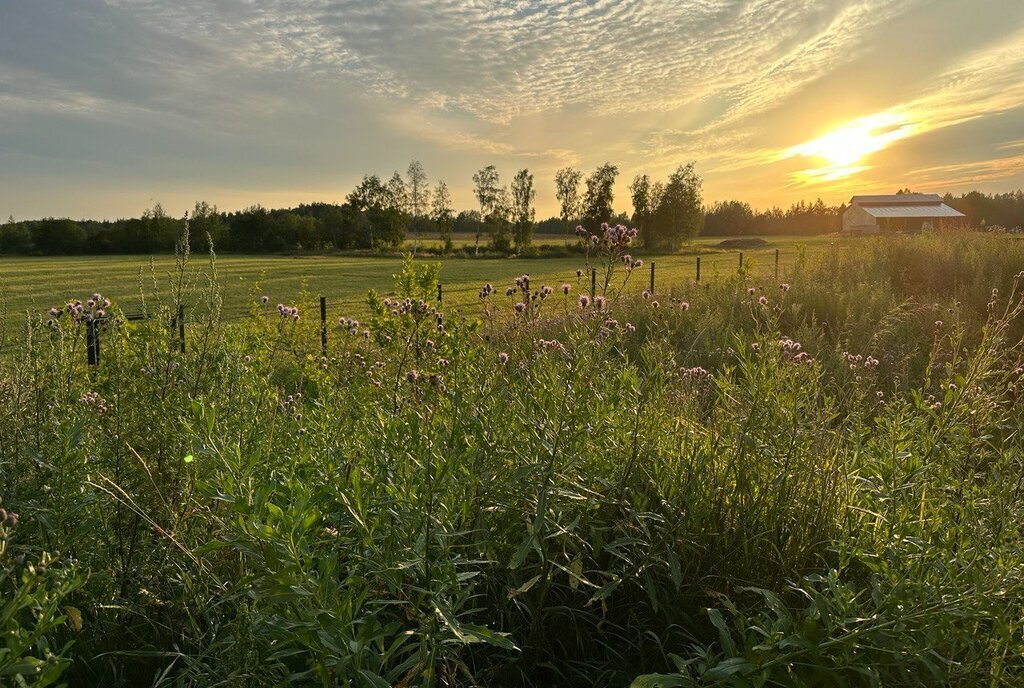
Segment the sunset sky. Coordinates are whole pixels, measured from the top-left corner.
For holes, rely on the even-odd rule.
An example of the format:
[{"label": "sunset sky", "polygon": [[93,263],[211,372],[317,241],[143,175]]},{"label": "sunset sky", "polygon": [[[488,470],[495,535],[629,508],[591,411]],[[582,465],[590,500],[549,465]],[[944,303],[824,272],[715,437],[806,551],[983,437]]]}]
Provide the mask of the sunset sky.
[{"label": "sunset sky", "polygon": [[471,176],[476,169],[494,162],[506,183],[523,166],[536,174],[538,217],[556,213],[552,174],[569,164],[588,172],[608,160],[620,166],[615,206],[628,210],[628,182],[641,170],[661,179],[680,163],[695,159],[707,201],[738,198],[760,207],[819,197],[836,204],[854,193],[890,193],[907,186],[919,191],[1008,190],[1024,187],[1024,3],[1020,0],[562,0],[558,1],[412,0],[0,0],[0,213],[22,219],[49,215],[106,218],[137,215],[156,200],[178,215],[202,198],[228,211],[256,203],[276,207],[317,200],[340,202],[365,173],[388,175],[418,157],[432,180],[446,179],[458,208],[472,207]]}]

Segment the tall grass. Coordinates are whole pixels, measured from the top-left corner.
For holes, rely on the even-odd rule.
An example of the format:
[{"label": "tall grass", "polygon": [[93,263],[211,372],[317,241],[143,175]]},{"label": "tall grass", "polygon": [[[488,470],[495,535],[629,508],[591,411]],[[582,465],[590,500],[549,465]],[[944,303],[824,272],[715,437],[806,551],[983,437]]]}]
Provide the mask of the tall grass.
[{"label": "tall grass", "polygon": [[179,299],[203,297],[217,310],[218,286],[194,281],[186,255],[173,276],[172,301],[150,305],[151,321],[105,325],[101,366],[86,369],[82,325],[64,314],[50,327],[44,313],[29,323],[22,352],[0,368],[0,504],[13,515],[0,529],[1,678],[31,684],[185,685],[518,686],[1018,685],[1022,676],[1022,363],[1019,284],[1024,248],[1010,238],[970,236],[898,238],[840,246],[798,266],[782,285],[754,271],[714,283],[632,298],[618,288],[629,274],[612,254],[604,304],[580,307],[578,285],[548,294],[528,280],[483,293],[479,311],[452,313],[435,309],[437,266],[411,262],[396,278],[397,297],[369,296],[370,321],[340,323],[323,358],[311,297],[278,309],[255,293],[250,320],[229,326],[214,316],[191,324],[184,355],[170,326]]}]

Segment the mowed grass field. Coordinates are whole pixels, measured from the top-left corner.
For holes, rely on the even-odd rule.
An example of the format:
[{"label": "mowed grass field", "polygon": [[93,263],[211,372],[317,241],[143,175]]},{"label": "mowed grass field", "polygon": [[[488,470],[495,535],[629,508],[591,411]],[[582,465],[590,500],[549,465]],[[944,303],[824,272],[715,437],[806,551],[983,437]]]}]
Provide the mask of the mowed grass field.
[{"label": "mowed grass field", "polygon": [[[174,255],[146,256],[7,257],[0,260],[0,331],[10,334],[23,326],[26,314],[39,313],[74,298],[82,298],[99,291],[128,314],[143,309],[143,297],[148,307],[170,297],[175,261]],[[365,295],[370,288],[386,295],[393,287],[392,275],[400,270],[401,257],[381,257],[313,255],[304,257],[220,255],[215,262],[216,280],[221,288],[225,318],[246,314],[255,294],[268,294],[273,303],[311,303],[316,296],[326,295],[331,315],[358,314],[365,305]],[[480,286],[489,281],[501,290],[516,276],[528,272],[537,284],[558,285],[565,282],[587,288],[586,280],[579,282],[574,273],[584,265],[582,255],[565,258],[439,258],[429,255],[422,260],[442,262],[441,275],[446,305],[465,306],[475,303]],[[716,248],[722,237],[698,239],[677,255],[648,256],[641,248],[635,254],[646,262],[629,286],[639,292],[649,284],[649,262],[656,262],[656,291],[661,291],[695,277],[697,256],[702,258],[702,280],[713,280],[737,272],[740,251]],[[755,275],[771,276],[774,269],[774,252],[779,248],[781,276],[797,258],[802,246],[809,254],[836,240],[824,237],[780,237],[769,239],[766,247],[743,250],[744,260]],[[203,291],[209,284],[212,269],[208,255],[192,254],[189,264],[190,295],[185,298],[190,308],[203,310]],[[543,236],[536,243],[551,243],[561,241]],[[432,238],[422,237],[421,247]],[[463,246],[468,238],[458,237]]]}]

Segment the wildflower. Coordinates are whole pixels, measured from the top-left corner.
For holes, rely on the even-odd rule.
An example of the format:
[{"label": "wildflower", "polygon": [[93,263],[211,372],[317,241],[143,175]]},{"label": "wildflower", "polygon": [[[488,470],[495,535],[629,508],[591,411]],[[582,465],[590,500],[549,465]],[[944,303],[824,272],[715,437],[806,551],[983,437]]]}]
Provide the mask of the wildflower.
[{"label": "wildflower", "polygon": [[632,267],[635,268],[639,268],[643,266],[643,261],[642,259],[638,259],[632,263]]},{"label": "wildflower", "polygon": [[553,293],[553,288],[545,285],[541,287],[541,291],[540,294],[542,299],[545,298]]},{"label": "wildflower", "polygon": [[602,310],[605,304],[606,300],[604,296],[599,295],[594,297],[594,305],[597,310]]},{"label": "wildflower", "polygon": [[261,300],[263,304],[267,304],[269,301],[269,296],[265,294],[261,296]]},{"label": "wildflower", "polygon": [[684,301],[679,304],[679,308],[683,311],[687,311],[690,307],[689,303]]},{"label": "wildflower", "polygon": [[508,287],[505,292],[506,297],[513,297],[516,292],[515,288],[511,287]]},{"label": "wildflower", "polygon": [[582,269],[578,269],[577,268],[576,273],[577,278],[581,278],[583,275],[583,271]]},{"label": "wildflower", "polygon": [[247,364],[251,363],[252,359],[250,355],[246,355],[243,357],[243,361],[246,365]]},{"label": "wildflower", "polygon": [[50,309],[49,310],[49,314],[51,318],[56,318],[60,316],[61,315],[61,311],[56,308],[52,308]]},{"label": "wildflower", "polygon": [[571,285],[567,283],[563,283],[561,286],[561,289],[564,295],[568,295],[571,289]]},{"label": "wildflower", "polygon": [[786,292],[788,292],[791,286],[787,283],[783,283],[779,285],[781,291]]},{"label": "wildflower", "polygon": [[628,332],[632,333],[636,331],[636,330],[635,326],[631,323],[626,323],[624,327],[624,329]]},{"label": "wildflower", "polygon": [[416,369],[412,369],[406,374],[406,378],[408,382],[412,383],[416,383],[419,378],[419,373]]},{"label": "wildflower", "polygon": [[752,350],[756,352],[760,351],[761,347],[760,343],[754,341],[751,345]]},{"label": "wildflower", "polygon": [[652,294],[651,290],[645,289],[641,294],[642,298],[646,300],[651,298]]},{"label": "wildflower", "polygon": [[934,324],[935,328],[938,329],[942,328],[944,323],[940,320],[936,320]]},{"label": "wildflower", "polygon": [[516,312],[519,313],[523,313],[526,309],[526,304],[523,302],[517,302],[514,307]]},{"label": "wildflower", "polygon": [[18,514],[12,511],[9,512],[3,509],[0,509],[0,525],[2,525],[8,529],[12,529],[16,527],[20,521]]},{"label": "wildflower", "polygon": [[768,300],[765,296],[761,295],[763,296],[759,297],[758,302],[760,305],[765,306],[768,304]]},{"label": "wildflower", "polygon": [[499,363],[503,365],[507,364],[509,359],[509,355],[505,352],[500,352],[498,355],[498,359]]},{"label": "wildflower", "polygon": [[578,298],[579,306],[583,309],[587,309],[590,305],[591,301],[588,295],[583,294]]},{"label": "wildflower", "polygon": [[748,287],[747,289],[747,293],[748,295],[752,295],[756,292],[756,288],[752,287]]},{"label": "wildflower", "polygon": [[651,307],[656,309],[659,308],[660,305],[658,301],[656,300],[655,300],[651,302]]}]

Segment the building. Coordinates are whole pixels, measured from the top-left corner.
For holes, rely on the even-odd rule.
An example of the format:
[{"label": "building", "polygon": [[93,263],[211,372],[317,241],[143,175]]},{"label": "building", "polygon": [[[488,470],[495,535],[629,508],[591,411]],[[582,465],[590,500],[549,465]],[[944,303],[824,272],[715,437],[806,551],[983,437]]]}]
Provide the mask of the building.
[{"label": "building", "polygon": [[943,203],[941,197],[935,194],[897,194],[895,195],[868,195],[852,197],[850,204],[843,214],[843,225],[841,233],[846,235],[875,234],[885,231],[913,231],[928,230],[953,225],[961,225],[965,222],[966,216]]}]

